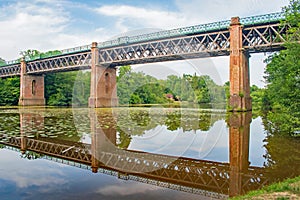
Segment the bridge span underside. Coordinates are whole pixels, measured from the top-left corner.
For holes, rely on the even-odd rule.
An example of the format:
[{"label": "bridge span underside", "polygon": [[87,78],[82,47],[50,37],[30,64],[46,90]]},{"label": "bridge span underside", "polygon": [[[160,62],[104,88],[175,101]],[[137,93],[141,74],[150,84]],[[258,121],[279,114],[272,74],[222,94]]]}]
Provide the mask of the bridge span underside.
[{"label": "bridge span underside", "polygon": [[91,87],[89,103],[89,107],[113,107],[118,105],[116,89],[116,66],[158,62],[220,56],[230,56],[230,109],[234,111],[244,111],[251,110],[251,101],[249,87],[249,53],[269,52],[281,50],[284,43],[288,26],[280,25],[279,20],[267,22],[250,24],[243,26],[238,17],[233,17],[228,26],[217,29],[192,33],[183,35],[153,39],[150,38],[135,42],[131,42],[125,41],[115,45],[101,47],[98,43],[93,43],[90,49],[58,55],[52,57],[27,61],[23,60],[19,63],[4,66],[0,68],[0,77],[6,77],[18,75],[22,77],[30,77],[28,78],[21,78],[21,87],[23,89],[20,95],[20,104],[25,106],[28,105],[39,105],[43,104],[44,100],[39,100],[38,103],[35,99],[42,99],[42,96],[35,96],[32,85],[28,86],[23,86],[29,84],[27,80],[31,80],[31,84],[38,81],[37,90],[44,90],[43,81],[39,81],[34,77],[49,73],[80,70],[83,69],[91,69]]}]

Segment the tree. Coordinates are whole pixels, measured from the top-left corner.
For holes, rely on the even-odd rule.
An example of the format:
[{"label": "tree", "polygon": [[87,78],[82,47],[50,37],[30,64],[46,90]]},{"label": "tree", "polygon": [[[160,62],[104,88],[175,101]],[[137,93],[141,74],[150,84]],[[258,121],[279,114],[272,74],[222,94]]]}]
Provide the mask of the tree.
[{"label": "tree", "polygon": [[0,79],[0,105],[4,106],[7,105],[18,105],[18,103],[20,92],[20,78],[18,77],[10,77],[12,78]]},{"label": "tree", "polygon": [[89,94],[90,82],[90,73],[84,72],[65,72],[61,73],[47,74],[45,78],[45,96],[47,105],[64,106],[69,106],[73,104],[80,105],[87,105],[88,98]]},{"label": "tree", "polygon": [[300,39],[299,35],[300,27],[300,0],[291,0],[289,5],[284,8],[286,19],[283,23],[283,25],[288,25],[291,27],[288,32],[287,42],[284,44],[285,50],[283,50],[278,53],[271,56],[266,60],[267,64],[265,72],[265,78],[268,85],[263,98],[264,108],[269,110],[269,114],[268,119],[271,120],[273,125],[277,128],[285,132],[292,134],[300,130],[300,89],[300,45],[299,43]]},{"label": "tree", "polygon": [[300,24],[300,0],[290,0],[290,1],[289,5],[284,7],[283,10],[285,14],[285,20],[282,24],[290,26],[288,33],[289,33],[288,38],[289,42],[295,42],[300,41],[300,28],[299,30]]},{"label": "tree", "polygon": [[119,99],[119,104],[148,104],[165,103],[168,101],[165,97],[165,88],[164,83],[151,76],[143,74],[142,72],[132,72],[130,66],[123,66],[119,68],[118,84],[117,82],[118,87],[117,91]]}]

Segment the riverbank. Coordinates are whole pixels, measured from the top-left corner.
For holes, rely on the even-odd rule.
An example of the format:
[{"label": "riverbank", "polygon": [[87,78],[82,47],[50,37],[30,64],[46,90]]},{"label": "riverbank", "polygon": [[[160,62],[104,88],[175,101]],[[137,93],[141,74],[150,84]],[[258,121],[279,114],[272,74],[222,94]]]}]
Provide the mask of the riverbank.
[{"label": "riverbank", "polygon": [[300,199],[300,176],[297,177],[292,179],[288,179],[284,181],[267,186],[259,190],[249,192],[247,195],[230,198],[232,200],[256,199],[258,200],[269,199],[283,200],[288,199],[293,200]]}]

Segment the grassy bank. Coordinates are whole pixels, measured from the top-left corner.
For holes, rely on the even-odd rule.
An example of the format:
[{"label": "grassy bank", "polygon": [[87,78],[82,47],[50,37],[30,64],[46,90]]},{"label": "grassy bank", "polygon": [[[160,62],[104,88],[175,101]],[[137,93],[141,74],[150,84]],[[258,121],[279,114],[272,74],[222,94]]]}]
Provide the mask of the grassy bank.
[{"label": "grassy bank", "polygon": [[297,177],[292,179],[288,179],[282,182],[277,183],[264,187],[260,190],[252,191],[247,194],[243,196],[235,197],[229,199],[235,200],[254,199],[269,199],[284,200],[288,199],[293,200],[300,199],[300,176]]}]

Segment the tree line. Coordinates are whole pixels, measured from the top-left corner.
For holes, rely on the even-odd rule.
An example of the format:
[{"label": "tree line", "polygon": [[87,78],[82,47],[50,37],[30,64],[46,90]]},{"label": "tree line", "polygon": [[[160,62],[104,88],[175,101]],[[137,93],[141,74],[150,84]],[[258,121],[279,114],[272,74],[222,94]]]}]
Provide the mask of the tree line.
[{"label": "tree line", "polygon": [[[141,72],[133,72],[130,66],[123,66],[119,68],[119,74],[117,78],[117,91],[120,105],[137,104],[159,104],[168,103],[176,101],[182,101],[194,103],[226,103],[226,86],[219,86],[208,76],[201,76],[185,74],[181,77],[173,75],[168,76],[166,80],[159,80],[149,75],[147,75]],[[76,72],[68,72],[48,74],[45,75],[45,97],[47,105],[56,106],[87,105],[90,92],[90,71],[80,71]],[[20,88],[20,77],[11,77],[4,79],[0,79],[0,105],[17,105],[18,103]]]}]

